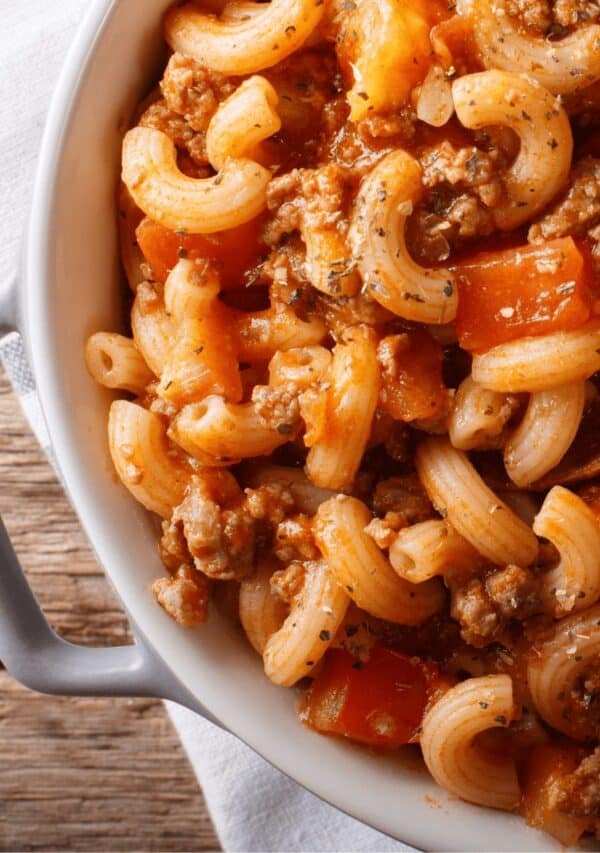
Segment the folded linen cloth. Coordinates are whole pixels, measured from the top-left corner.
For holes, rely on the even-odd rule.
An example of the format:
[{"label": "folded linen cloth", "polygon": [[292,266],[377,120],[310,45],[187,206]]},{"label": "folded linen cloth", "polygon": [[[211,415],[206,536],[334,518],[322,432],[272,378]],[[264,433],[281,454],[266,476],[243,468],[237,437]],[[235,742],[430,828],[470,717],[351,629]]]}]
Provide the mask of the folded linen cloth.
[{"label": "folded linen cloth", "polygon": [[[223,848],[228,851],[394,851],[413,849],[392,840],[324,803],[275,769],[235,738],[182,707],[167,703],[169,714],[179,733],[206,798]],[[22,237],[37,154],[46,112],[56,77],[77,25],[89,4],[86,0],[59,0],[51,4],[44,0],[2,0],[3,26],[0,32],[0,181],[3,210],[0,219],[0,268],[8,277],[17,275]],[[49,442],[33,380],[19,335],[12,333],[0,339],[0,357],[38,440],[52,459]]]}]

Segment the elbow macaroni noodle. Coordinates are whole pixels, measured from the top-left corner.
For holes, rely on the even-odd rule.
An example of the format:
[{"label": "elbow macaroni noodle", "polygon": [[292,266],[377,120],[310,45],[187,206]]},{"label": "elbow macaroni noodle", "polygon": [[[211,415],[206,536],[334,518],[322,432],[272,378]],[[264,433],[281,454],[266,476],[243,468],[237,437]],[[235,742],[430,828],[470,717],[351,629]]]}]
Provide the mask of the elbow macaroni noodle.
[{"label": "elbow macaroni noodle", "polygon": [[519,152],[504,178],[508,200],[494,207],[493,212],[496,225],[501,230],[512,229],[531,219],[565,187],[570,169],[573,146],[572,134],[567,115],[560,103],[538,84],[517,74],[496,70],[490,70],[461,77],[454,82],[452,89],[456,113],[463,126],[472,129],[479,129],[493,125],[506,126],[518,134],[520,142]]},{"label": "elbow macaroni noodle", "polygon": [[[251,74],[274,65],[295,51],[311,34],[319,22],[324,12],[324,3],[319,0],[272,0],[267,4],[240,4],[245,8],[239,18],[233,14],[230,7],[227,21],[220,20],[213,15],[200,12],[190,3],[172,8],[165,20],[166,38],[172,49],[224,74],[238,75]],[[255,11],[250,12],[251,5]]]},{"label": "elbow macaroni noodle", "polygon": [[225,101],[220,104],[207,129],[206,138],[207,158],[216,171],[223,168],[228,158],[238,158],[252,155],[253,150],[262,142],[280,129],[281,121],[276,109],[278,100],[277,93],[271,84],[263,77],[256,75],[247,80]]},{"label": "elbow macaroni noodle", "polygon": [[404,234],[406,220],[420,199],[422,191],[421,168],[416,160],[406,152],[400,150],[385,157],[363,181],[356,203],[349,237],[364,284],[371,296],[389,310],[403,318],[417,322],[443,324],[454,319],[457,305],[456,285],[450,272],[438,269],[424,269],[415,263],[407,249]]},{"label": "elbow macaroni noodle", "polygon": [[525,74],[534,78],[551,93],[565,95],[587,87],[600,75],[600,26],[592,23],[556,41],[549,42],[546,38],[532,36],[519,28],[506,12],[507,0],[475,0],[466,10],[473,21],[475,41],[485,67]]},{"label": "elbow macaroni noodle", "polygon": [[153,128],[139,127],[128,132],[123,142],[123,180],[135,202],[145,214],[174,231],[183,230],[195,234],[208,234],[239,225],[256,217],[264,208],[266,201],[266,190],[271,173],[259,164],[244,158],[228,159],[216,177],[200,179],[190,178],[181,172],[177,164],[175,146],[167,135]]},{"label": "elbow macaroni noodle", "polygon": [[[431,776],[451,793],[478,805],[518,812],[567,844],[600,826],[600,807],[593,811],[579,782],[600,738],[600,471],[596,437],[600,424],[600,334],[597,146],[581,132],[595,122],[600,81],[600,17],[591,7],[582,18],[568,3],[510,3],[506,0],[458,0],[457,9],[424,0],[269,0],[174,4],[163,23],[172,53],[162,82],[141,105],[123,141],[118,230],[124,276],[129,286],[130,327],[93,331],[84,347],[90,377],[123,398],[108,403],[108,448],[119,479],[137,502],[162,519],[160,553],[169,576],[153,584],[158,603],[184,627],[205,619],[211,589],[235,599],[240,625],[272,682],[302,691],[302,719],[317,729],[388,749],[405,713],[416,715],[401,742],[419,743]],[[548,251],[534,254],[526,243],[527,223],[532,243],[549,234]],[[403,675],[381,675],[382,660]],[[570,759],[541,760],[544,749]]]}]

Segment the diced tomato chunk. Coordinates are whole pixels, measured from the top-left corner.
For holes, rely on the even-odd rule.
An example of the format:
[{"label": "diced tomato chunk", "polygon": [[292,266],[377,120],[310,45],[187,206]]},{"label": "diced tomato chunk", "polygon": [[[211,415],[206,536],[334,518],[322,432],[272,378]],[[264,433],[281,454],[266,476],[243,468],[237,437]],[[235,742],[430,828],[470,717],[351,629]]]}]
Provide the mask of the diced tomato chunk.
[{"label": "diced tomato chunk", "polygon": [[137,228],[136,235],[141,251],[153,270],[156,280],[164,282],[170,271],[177,263],[180,257],[186,257],[192,260],[200,258],[213,261],[220,274],[222,288],[239,287],[245,283],[244,273],[261,263],[264,247],[260,235],[262,221],[258,218],[232,229],[208,235],[186,235],[174,232],[146,217]]},{"label": "diced tomato chunk", "polygon": [[583,255],[571,237],[553,240],[542,245],[530,245],[479,254],[455,265],[459,286],[459,303],[456,321],[458,338],[462,348],[474,352],[482,352],[502,343],[528,336],[537,336],[578,328],[590,318],[592,302]]},{"label": "diced tomato chunk", "polygon": [[404,334],[392,335],[382,339],[377,351],[381,369],[382,385],[380,395],[380,407],[391,415],[394,419],[408,421],[433,417],[442,413],[448,400],[448,391],[444,385],[442,373],[443,351],[439,344],[424,330],[415,330]]},{"label": "diced tomato chunk", "polygon": [[398,651],[376,644],[371,650],[368,661],[362,662],[343,649],[330,649],[326,654],[322,668],[308,692],[301,715],[304,722],[321,732],[337,734],[369,745],[392,750],[418,739],[418,730],[429,700],[440,682],[440,670],[435,664],[409,657]]}]

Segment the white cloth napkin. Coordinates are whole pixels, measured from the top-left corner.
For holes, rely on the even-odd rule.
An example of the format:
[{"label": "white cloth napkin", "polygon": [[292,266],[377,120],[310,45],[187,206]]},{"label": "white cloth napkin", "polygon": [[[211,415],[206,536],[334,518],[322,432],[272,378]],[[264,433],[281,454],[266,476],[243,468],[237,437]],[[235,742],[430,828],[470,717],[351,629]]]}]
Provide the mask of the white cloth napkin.
[{"label": "white cloth napkin", "polygon": [[[222,846],[228,851],[396,851],[411,849],[373,830],[324,803],[273,768],[239,741],[186,709],[167,702],[169,714],[178,731],[207,800]],[[3,209],[0,218],[0,268],[3,276],[17,276],[21,243],[38,148],[48,104],[59,69],[76,28],[88,5],[87,0],[27,0],[2,0],[3,25],[0,31],[0,182]],[[0,356],[38,440],[52,458],[48,438],[32,378],[19,336],[13,333],[0,340]]]}]

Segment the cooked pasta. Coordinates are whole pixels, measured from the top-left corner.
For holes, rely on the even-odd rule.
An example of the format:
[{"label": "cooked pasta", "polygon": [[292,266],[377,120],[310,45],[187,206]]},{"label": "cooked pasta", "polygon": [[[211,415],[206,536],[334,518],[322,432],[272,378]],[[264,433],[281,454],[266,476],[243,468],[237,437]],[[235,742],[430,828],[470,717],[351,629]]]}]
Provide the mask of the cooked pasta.
[{"label": "cooked pasta", "polygon": [[418,744],[434,781],[471,803],[515,812],[565,845],[600,829],[600,159],[596,136],[600,86],[600,8],[587,0],[351,0],[194,0],[172,5],[163,22],[170,53],[162,78],[138,107],[123,141],[118,230],[132,322],[89,335],[84,354],[92,378],[126,398],[107,404],[110,453],[119,479],[138,502],[162,519],[158,549],[167,574],[147,591],[184,630],[210,619],[228,620],[262,659],[266,677],[280,687],[296,686],[301,720],[315,731],[387,751]]},{"label": "cooked pasta", "polygon": [[279,631],[288,613],[288,607],[281,597],[271,590],[271,579],[277,568],[277,563],[265,559],[258,564],[253,575],[241,582],[239,590],[239,617],[247,637],[254,649],[262,656],[268,641],[270,637]]},{"label": "cooked pasta", "polygon": [[464,453],[453,448],[446,438],[431,437],[421,444],[417,450],[416,463],[419,476],[435,507],[471,545],[492,562],[502,565],[513,563],[520,565],[530,565],[537,555],[538,545],[534,534],[484,482]]},{"label": "cooked pasta", "polygon": [[[213,15],[201,12],[191,3],[173,7],[165,19],[165,30],[168,43],[175,50],[225,74],[241,75],[254,73],[276,64],[300,47],[318,24],[324,12],[324,4],[319,0],[272,0],[265,5],[242,3],[243,11],[242,16],[233,15],[231,7],[226,21],[220,20]],[[255,11],[249,11],[252,5]]]},{"label": "cooked pasta", "polygon": [[394,313],[406,319],[424,323],[443,324],[454,319],[457,305],[457,290],[452,274],[445,269],[423,269],[412,259],[406,245],[404,233],[406,220],[420,200],[422,192],[422,171],[417,161],[405,151],[399,150],[386,156],[363,181],[356,202],[349,237],[365,287],[372,298]]},{"label": "cooked pasta", "polygon": [[389,557],[391,565],[399,575],[412,583],[421,583],[449,570],[472,571],[480,566],[481,558],[475,548],[446,521],[432,520],[414,524],[400,531],[390,546]]},{"label": "cooked pasta", "polygon": [[571,160],[573,143],[570,125],[564,108],[549,92],[525,77],[495,69],[462,77],[453,82],[453,99],[458,118],[465,127],[478,129],[494,125],[509,127],[518,134],[520,142],[519,153],[504,178],[507,201],[496,205],[493,212],[495,223],[502,230],[512,229],[531,219],[566,186]]},{"label": "cooked pasta", "polygon": [[242,83],[230,97],[220,104],[207,129],[206,138],[207,157],[211,165],[217,170],[222,169],[228,158],[252,157],[260,143],[278,131],[282,125],[277,110],[278,95],[272,85],[263,77],[256,75]]},{"label": "cooked pasta", "polygon": [[113,462],[122,482],[143,506],[167,519],[175,507],[182,501],[191,471],[190,466],[169,443],[163,421],[159,416],[134,403],[119,399],[111,404],[108,428],[109,448]]},{"label": "cooked pasta", "polygon": [[165,287],[165,307],[175,327],[173,344],[164,363],[157,392],[166,401],[178,407],[201,400],[210,394],[221,394],[233,403],[241,402],[242,386],[234,337],[230,331],[228,312],[219,299],[219,279],[210,267],[201,266],[189,260],[181,259],[169,274]]},{"label": "cooked pasta", "polygon": [[374,337],[366,327],[354,327],[336,346],[327,378],[328,387],[325,391],[323,425],[316,438],[311,444],[306,463],[308,476],[317,486],[333,489],[341,489],[352,485],[368,440],[379,391],[379,375]]},{"label": "cooked pasta", "polygon": [[228,159],[216,178],[195,179],[183,174],[177,166],[175,145],[166,134],[148,127],[138,127],[129,131],[123,142],[123,180],[136,204],[151,218],[174,231],[184,230],[194,234],[209,234],[247,222],[259,214],[266,204],[266,189],[271,173],[259,164],[244,158]]},{"label": "cooked pasta", "polygon": [[110,388],[129,391],[137,395],[142,395],[147,385],[155,378],[132,340],[116,333],[98,332],[87,339],[85,354],[88,370],[96,382]]},{"label": "cooked pasta", "polygon": [[238,343],[238,352],[240,360],[246,362],[255,362],[269,359],[278,352],[320,344],[327,335],[327,329],[323,321],[317,317],[304,320],[298,317],[292,308],[271,308],[255,312],[240,312],[234,315],[233,326]]},{"label": "cooked pasta", "polygon": [[446,692],[426,715],[422,723],[421,745],[425,762],[431,774],[440,785],[468,801],[493,808],[511,810],[517,806],[520,798],[520,789],[514,759],[502,751],[493,752],[476,743],[476,737],[488,729],[508,726],[515,716],[515,707],[511,678],[506,675],[488,675],[469,679]]},{"label": "cooked pasta", "polygon": [[175,327],[166,309],[164,302],[164,292],[152,282],[142,282],[137,289],[131,312],[131,321],[133,337],[138,350],[153,373],[157,376],[161,375],[172,348],[175,334]]},{"label": "cooked pasta", "polygon": [[454,398],[448,424],[448,433],[452,445],[459,450],[485,449],[500,446],[504,443],[503,434],[505,427],[518,405],[516,398],[504,393],[495,392],[480,386],[469,376],[460,385]]},{"label": "cooked pasta", "polygon": [[398,576],[373,541],[364,531],[371,517],[367,507],[355,498],[339,495],[320,505],[315,518],[315,533],[317,543],[323,555],[330,565],[338,582],[361,608],[374,615],[392,622],[409,625],[419,624],[441,608],[444,600],[442,591],[436,580],[420,584],[409,583]]},{"label": "cooked pasta", "polygon": [[600,653],[600,606],[597,605],[560,621],[534,645],[528,661],[527,680],[537,712],[554,729],[576,740],[589,740],[598,736],[597,716],[590,707],[593,690],[586,689],[586,672],[590,678],[588,689],[597,673]]},{"label": "cooked pasta", "polygon": [[597,47],[600,36],[600,26],[590,23],[556,41],[533,35],[518,27],[518,23],[507,14],[507,0],[478,0],[471,3],[464,3],[464,10],[473,20],[473,30],[478,51],[485,66],[525,74],[534,78],[552,93],[564,95],[587,87],[600,77],[600,52]]},{"label": "cooked pasta", "polygon": [[269,364],[269,384],[274,385],[279,385],[290,382],[299,388],[305,388],[322,379],[328,371],[332,359],[330,351],[321,346],[305,346],[276,352]]},{"label": "cooked pasta", "polygon": [[119,245],[123,269],[131,290],[135,292],[144,279],[142,268],[144,257],[137,243],[136,230],[143,217],[143,213],[135,204],[124,184],[121,184],[119,192]]},{"label": "cooked pasta", "polygon": [[582,381],[600,369],[600,321],[594,320],[574,331],[560,331],[546,336],[528,337],[497,346],[482,354],[474,355],[472,371],[473,379],[484,387],[501,392],[545,391],[569,383]]},{"label": "cooked pasta", "polygon": [[231,465],[232,461],[269,454],[278,447],[291,439],[289,425],[267,426],[261,420],[253,403],[228,403],[222,396],[210,395],[200,402],[185,405],[173,420],[169,433],[172,440],[203,464],[210,466]]},{"label": "cooked pasta", "polygon": [[343,588],[338,585],[331,569],[325,560],[305,564],[301,567],[302,575],[299,589],[294,595],[290,604],[290,613],[279,630],[268,638],[263,654],[265,672],[277,685],[290,686],[308,674],[323,656],[334,637],[346,613],[350,600]]},{"label": "cooked pasta", "polygon": [[533,530],[539,536],[549,540],[558,550],[560,557],[558,564],[545,573],[542,579],[542,590],[548,599],[551,612],[558,617],[575,610],[585,609],[595,603],[600,596],[600,528],[596,517],[590,508],[577,495],[561,486],[555,486],[548,493],[540,510],[533,523]]},{"label": "cooked pasta", "polygon": [[558,464],[572,443],[579,427],[583,413],[585,398],[585,384],[580,381],[533,393],[522,421],[506,443],[504,450],[504,463],[509,477],[518,487],[526,487],[540,478]]}]

